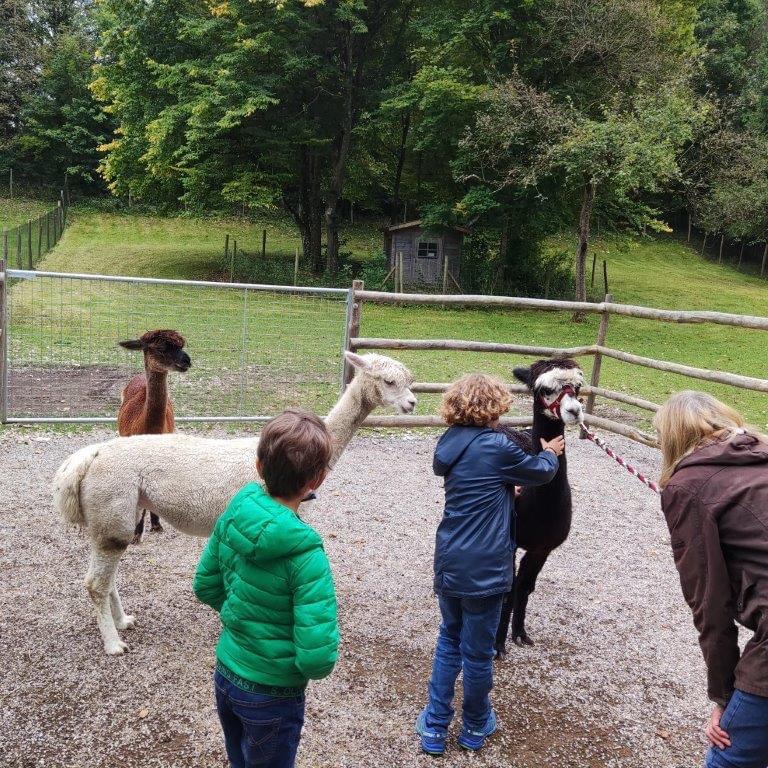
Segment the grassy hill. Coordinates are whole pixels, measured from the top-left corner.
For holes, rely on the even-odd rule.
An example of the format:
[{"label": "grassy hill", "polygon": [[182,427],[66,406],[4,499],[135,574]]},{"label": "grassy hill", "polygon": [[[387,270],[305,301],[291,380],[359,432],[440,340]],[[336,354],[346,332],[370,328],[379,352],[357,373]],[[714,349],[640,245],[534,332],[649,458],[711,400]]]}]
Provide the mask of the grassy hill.
[{"label": "grassy hill", "polygon": [[0,230],[5,229],[10,229],[31,220],[52,208],[54,204],[26,198],[9,198],[0,196]]},{"label": "grassy hill", "polygon": [[[223,253],[224,234],[229,232],[242,248],[253,254],[260,251],[262,228],[268,229],[268,250],[290,256],[299,242],[295,231],[286,219],[275,218],[249,225],[237,220],[200,220],[114,214],[76,210],[60,244],[40,265],[43,269],[150,276],[200,278],[227,274]],[[594,243],[599,260],[607,259],[610,287],[615,301],[678,309],[708,309],[768,316],[768,282],[701,258],[695,251],[669,237],[657,239],[605,239]],[[566,314],[517,311],[454,310],[364,305],[361,335],[406,338],[451,338],[567,346],[594,342],[599,319],[596,315],[577,325]],[[625,318],[611,318],[606,344],[633,353],[703,367],[765,377],[768,371],[768,352],[762,332],[713,326],[668,324]],[[702,388],[732,403],[759,426],[768,429],[765,396],[605,360],[601,385],[659,401],[678,388]],[[481,369],[509,377],[511,366],[522,363],[520,358],[472,353],[400,352],[396,355],[410,366],[419,381],[448,381],[466,371]],[[346,231],[347,248],[359,259],[379,248],[380,235],[375,225],[360,224]],[[422,413],[434,411],[437,397],[423,397]],[[182,325],[184,316],[167,316],[164,325]],[[588,376],[592,359],[584,358],[583,365]],[[564,238],[558,245],[570,246]],[[311,347],[302,350],[311,357]]]}]

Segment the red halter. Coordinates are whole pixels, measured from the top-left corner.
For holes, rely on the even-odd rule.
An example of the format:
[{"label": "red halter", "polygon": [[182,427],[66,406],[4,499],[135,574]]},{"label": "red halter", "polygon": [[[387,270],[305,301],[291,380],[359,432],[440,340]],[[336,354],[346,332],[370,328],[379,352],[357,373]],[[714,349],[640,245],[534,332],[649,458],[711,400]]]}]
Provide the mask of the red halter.
[{"label": "red halter", "polygon": [[560,414],[562,401],[566,395],[571,395],[572,397],[576,397],[576,393],[574,387],[570,385],[564,385],[557,398],[550,404],[547,403],[544,397],[540,395],[539,398],[540,402],[544,409],[552,412],[556,417],[561,418]]}]

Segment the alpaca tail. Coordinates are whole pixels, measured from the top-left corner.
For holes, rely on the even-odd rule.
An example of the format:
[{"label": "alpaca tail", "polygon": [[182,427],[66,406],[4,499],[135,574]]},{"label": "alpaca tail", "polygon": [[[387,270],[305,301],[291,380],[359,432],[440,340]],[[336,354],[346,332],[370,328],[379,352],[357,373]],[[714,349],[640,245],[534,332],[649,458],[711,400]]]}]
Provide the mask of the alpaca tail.
[{"label": "alpaca tail", "polygon": [[80,486],[82,481],[100,450],[100,444],[95,444],[81,449],[70,456],[61,464],[53,479],[53,504],[65,523],[85,527],[87,524],[80,501]]}]

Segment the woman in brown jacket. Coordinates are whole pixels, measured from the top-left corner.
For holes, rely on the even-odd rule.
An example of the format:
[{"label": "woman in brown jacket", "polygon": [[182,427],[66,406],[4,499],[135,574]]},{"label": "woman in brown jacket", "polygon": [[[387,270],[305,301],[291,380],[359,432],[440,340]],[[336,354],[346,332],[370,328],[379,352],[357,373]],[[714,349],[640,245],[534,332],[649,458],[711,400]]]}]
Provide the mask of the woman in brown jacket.
[{"label": "woman in brown jacket", "polygon": [[[708,673],[708,693],[715,706],[705,732],[711,745],[704,764],[709,768],[766,768],[768,764],[768,438],[744,426],[744,420],[736,411],[705,393],[686,391],[672,396],[657,413],[654,423],[658,431],[663,455],[662,486],[662,507],[671,535],[671,544],[685,599],[691,609]],[[737,622],[753,632],[742,653],[739,648]]]}]

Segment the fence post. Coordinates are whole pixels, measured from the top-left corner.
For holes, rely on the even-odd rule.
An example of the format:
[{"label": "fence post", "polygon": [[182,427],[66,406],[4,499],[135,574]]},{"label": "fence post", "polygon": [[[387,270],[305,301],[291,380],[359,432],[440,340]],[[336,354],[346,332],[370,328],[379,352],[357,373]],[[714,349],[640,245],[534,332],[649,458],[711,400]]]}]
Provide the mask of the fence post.
[{"label": "fence post", "polygon": [[294,286],[298,285],[299,261],[299,249],[298,244],[295,249],[294,272]]},{"label": "fence post", "polygon": [[[596,344],[600,346],[604,345],[607,333],[609,318],[609,313],[606,309],[602,314],[598,330]],[[594,359],[590,384],[591,387],[599,386],[602,358],[602,354],[596,353]],[[595,393],[590,393],[587,400],[586,409],[586,413],[591,415],[593,411],[595,399]],[[604,302],[608,303],[612,302],[613,298],[609,292],[605,294]],[[581,438],[586,437],[582,432]]]},{"label": "fence post", "polygon": [[267,231],[268,230],[264,229],[262,235],[262,258],[263,260],[266,256],[266,247],[267,235]]},{"label": "fence post", "polygon": [[762,259],[760,276],[763,277],[765,271],[766,263],[766,259],[768,256],[768,242],[766,242],[764,248]]},{"label": "fence post", "polygon": [[225,261],[228,259],[229,255],[229,235],[228,232],[225,236],[224,255]]},{"label": "fence post", "polygon": [[28,267],[30,270],[33,269],[32,241],[32,221],[31,218],[28,222],[28,230],[27,245]]},{"label": "fence post", "polygon": [[9,259],[8,236],[8,230],[4,228],[3,233],[3,255],[2,257],[5,263],[7,263]]},{"label": "fence post", "polygon": [[37,222],[38,232],[38,243],[37,254],[38,260],[42,258],[42,236],[43,232],[42,225],[42,216],[38,216]]},{"label": "fence post", "polygon": [[22,234],[21,226],[16,228],[16,260],[18,269],[23,269],[22,256],[22,242],[21,238]]},{"label": "fence post", "polygon": [[58,239],[60,239],[63,234],[64,223],[63,216],[63,210],[62,205],[60,200],[59,200],[56,211],[56,217],[58,220]]},{"label": "fence post", "polygon": [[[359,336],[362,307],[362,300],[355,299],[355,293],[364,289],[364,280],[353,280],[352,287],[349,293],[347,301],[346,330],[344,347],[344,351],[350,350],[350,340]],[[353,366],[347,362],[345,356],[343,360],[342,385],[342,392],[344,391],[353,378],[354,372]]]},{"label": "fence post", "polygon": [[0,423],[3,424],[7,423],[7,311],[6,307],[7,295],[7,280],[5,270],[7,262],[5,259],[0,259]]},{"label": "fence post", "polygon": [[443,272],[442,291],[443,295],[447,294],[448,276],[448,272],[449,262],[447,257],[443,254],[444,263],[443,268]]},{"label": "fence post", "polygon": [[45,214],[46,224],[46,253],[50,250],[51,246],[50,233],[50,212]]}]

